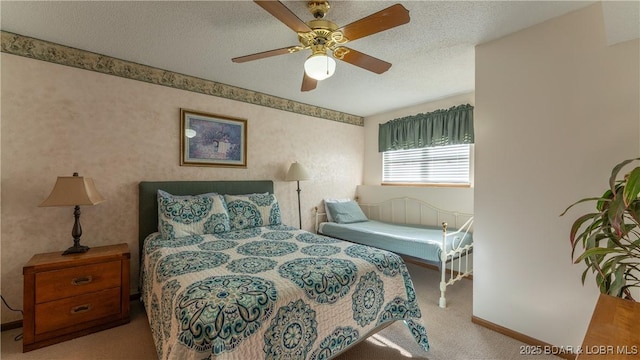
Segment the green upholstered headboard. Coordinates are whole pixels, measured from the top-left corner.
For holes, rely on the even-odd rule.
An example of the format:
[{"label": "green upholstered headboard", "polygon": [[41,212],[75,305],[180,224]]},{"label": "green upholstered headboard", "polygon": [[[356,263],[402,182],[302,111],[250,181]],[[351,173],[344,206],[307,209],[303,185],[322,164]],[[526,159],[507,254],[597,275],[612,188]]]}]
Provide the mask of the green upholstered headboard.
[{"label": "green upholstered headboard", "polygon": [[234,195],[256,193],[274,193],[273,181],[269,180],[248,180],[246,181],[144,181],[139,183],[139,252],[142,253],[142,247],[144,239],[150,234],[157,231],[158,227],[158,214],[157,191],[162,190],[174,195],[194,195],[213,192]]}]

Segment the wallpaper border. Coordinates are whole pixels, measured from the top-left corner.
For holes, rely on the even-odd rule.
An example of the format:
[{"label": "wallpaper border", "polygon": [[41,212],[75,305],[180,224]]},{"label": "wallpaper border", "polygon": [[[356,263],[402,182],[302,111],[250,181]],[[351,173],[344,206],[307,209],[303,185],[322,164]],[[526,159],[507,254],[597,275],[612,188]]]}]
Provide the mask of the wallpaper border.
[{"label": "wallpaper border", "polygon": [[10,54],[106,74],[149,83],[253,104],[291,112],[364,127],[364,121],[362,117],[298,102],[262,93],[220,83],[136,63],[54,43],[1,30],[1,51]]}]

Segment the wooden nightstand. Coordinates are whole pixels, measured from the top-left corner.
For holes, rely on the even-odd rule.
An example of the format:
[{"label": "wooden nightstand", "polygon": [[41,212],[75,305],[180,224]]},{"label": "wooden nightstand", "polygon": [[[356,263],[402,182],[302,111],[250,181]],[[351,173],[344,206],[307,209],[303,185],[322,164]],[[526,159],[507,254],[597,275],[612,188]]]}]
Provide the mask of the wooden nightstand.
[{"label": "wooden nightstand", "polygon": [[625,300],[604,294],[600,294],[584,339],[581,352],[576,359],[580,360],[593,359],[599,360],[604,359],[610,360],[619,359],[637,359],[640,354],[640,302]]},{"label": "wooden nightstand", "polygon": [[85,253],[61,256],[62,252],[37,254],[23,267],[24,283],[23,353],[29,351],[129,322],[129,283],[130,253],[127,243],[109,246],[95,247]]}]

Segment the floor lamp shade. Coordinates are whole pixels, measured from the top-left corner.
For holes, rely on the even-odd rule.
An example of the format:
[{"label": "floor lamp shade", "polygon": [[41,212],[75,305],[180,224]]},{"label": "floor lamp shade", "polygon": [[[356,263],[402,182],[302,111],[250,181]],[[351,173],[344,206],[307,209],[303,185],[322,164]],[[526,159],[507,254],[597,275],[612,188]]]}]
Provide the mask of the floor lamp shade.
[{"label": "floor lamp shade", "polygon": [[301,212],[300,191],[301,193],[300,184],[300,180],[306,180],[311,179],[307,172],[305,168],[297,162],[291,164],[286,177],[286,181],[296,181],[297,183],[298,206],[299,218],[299,226],[302,230],[301,217]]},{"label": "floor lamp shade", "polygon": [[305,168],[300,164],[297,162],[293,162],[295,163],[292,163],[288,171],[287,175],[286,180],[291,181],[298,181],[311,179],[307,172]]},{"label": "floor lamp shade", "polygon": [[69,177],[58,177],[53,189],[48,197],[38,206],[43,207],[49,207],[74,206],[74,212],[75,222],[72,230],[72,234],[74,241],[74,245],[65,251],[64,254],[81,253],[88,251],[89,247],[80,245],[80,240],[82,233],[82,229],[80,223],[80,205],[95,205],[106,201],[98,192],[94,184],[93,179],[79,176],[75,172],[74,175]]}]

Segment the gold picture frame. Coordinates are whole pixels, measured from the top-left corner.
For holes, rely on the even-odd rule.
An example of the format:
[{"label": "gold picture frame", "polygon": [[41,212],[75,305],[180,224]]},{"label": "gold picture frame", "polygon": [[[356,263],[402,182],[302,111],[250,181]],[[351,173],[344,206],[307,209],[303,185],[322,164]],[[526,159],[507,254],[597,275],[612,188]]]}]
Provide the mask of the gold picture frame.
[{"label": "gold picture frame", "polygon": [[180,161],[180,166],[211,166],[247,168],[247,120],[243,119],[206,113],[185,109],[180,109],[181,138],[180,145],[181,150]]}]

